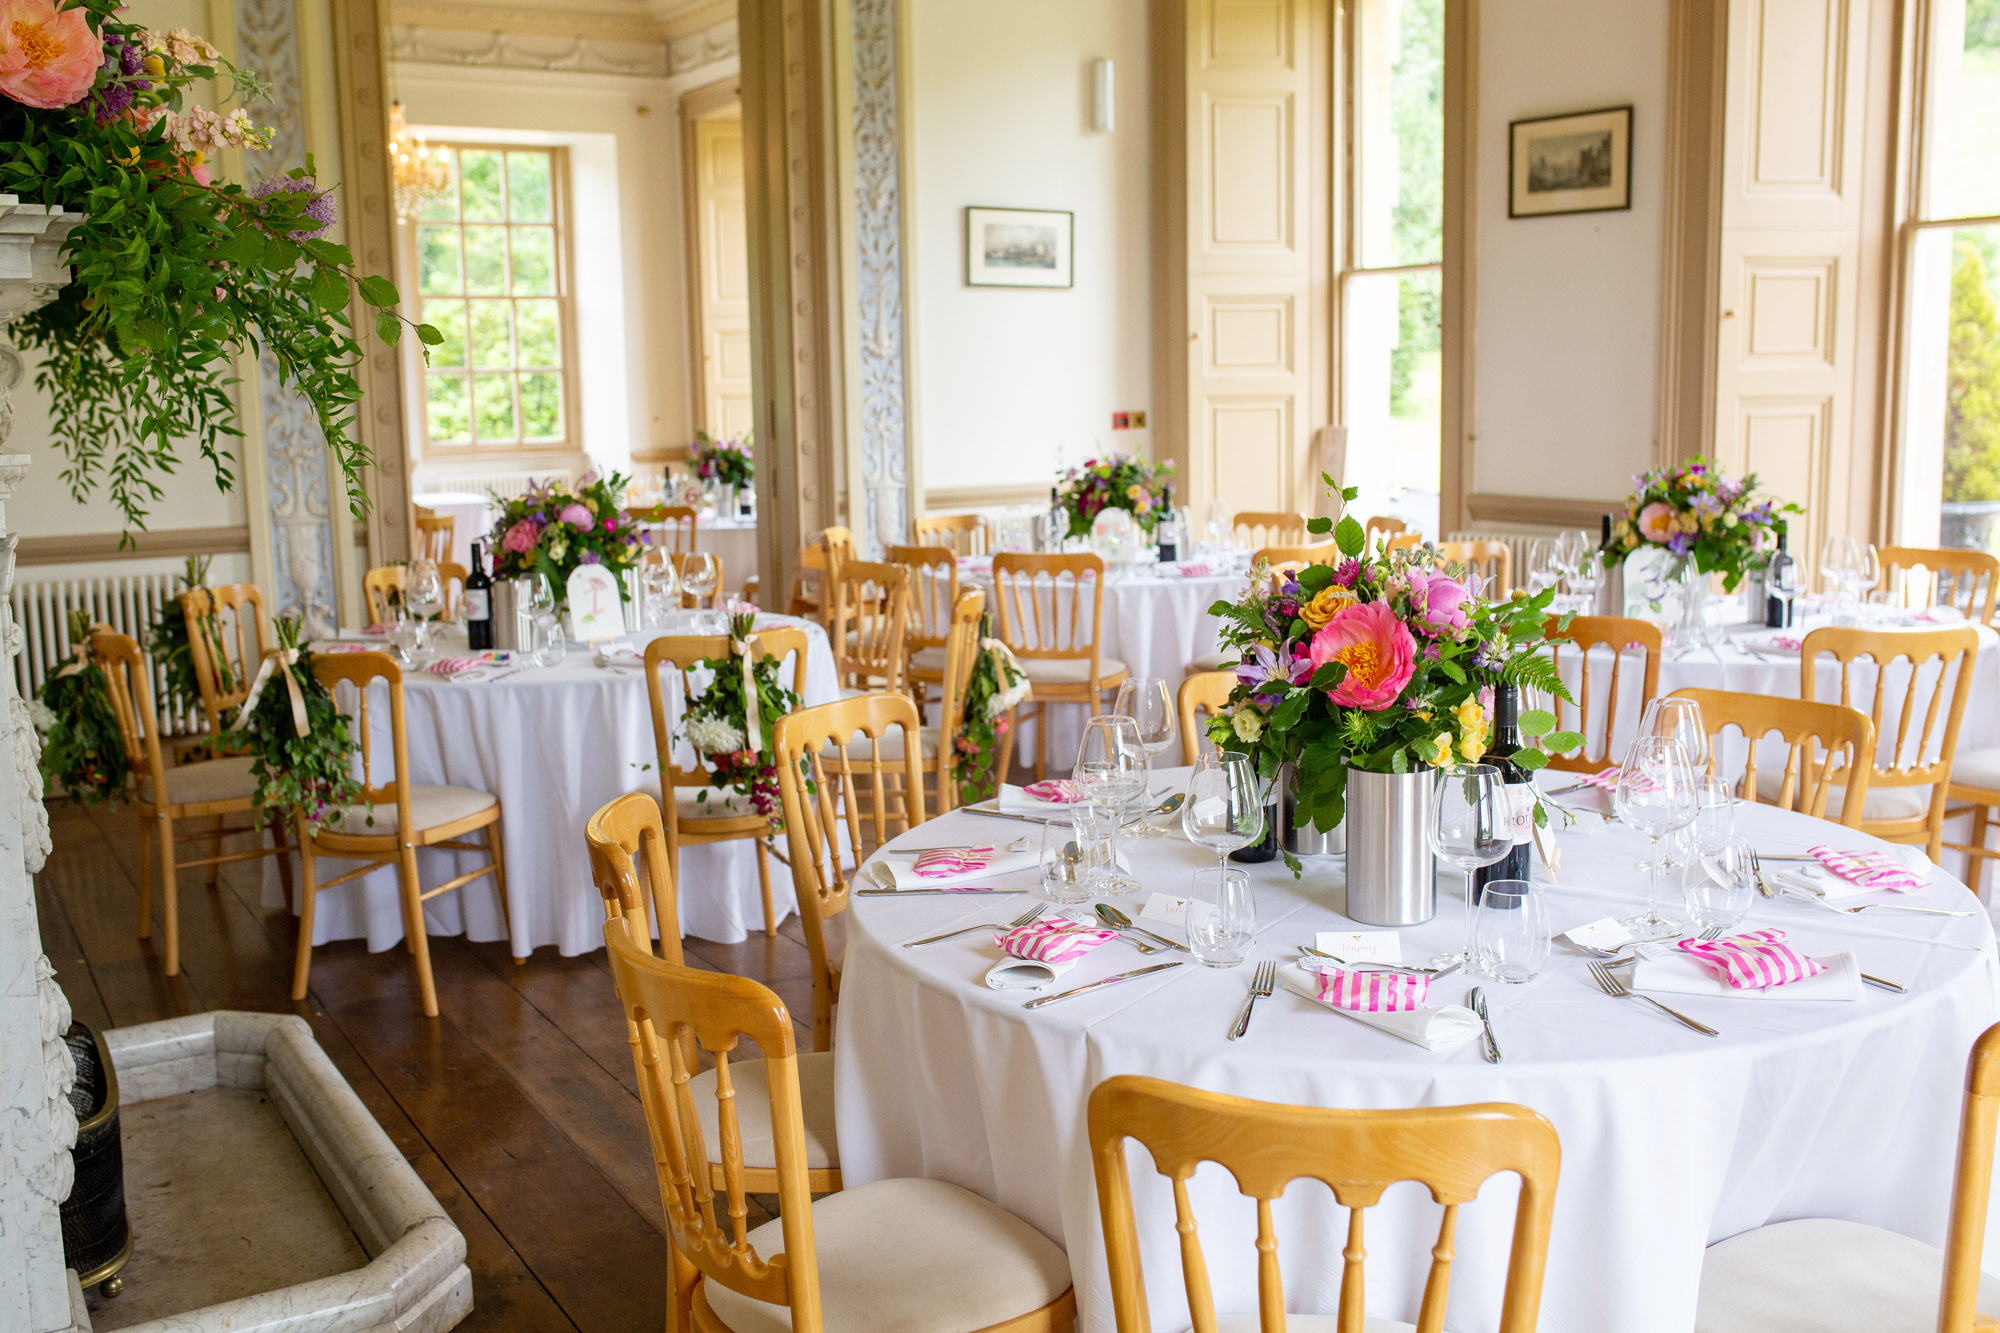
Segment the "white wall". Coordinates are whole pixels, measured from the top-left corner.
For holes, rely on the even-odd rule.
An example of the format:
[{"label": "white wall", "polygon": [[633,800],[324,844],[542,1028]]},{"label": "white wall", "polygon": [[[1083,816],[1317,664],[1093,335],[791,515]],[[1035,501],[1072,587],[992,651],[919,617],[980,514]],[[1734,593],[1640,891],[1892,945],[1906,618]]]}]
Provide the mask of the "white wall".
[{"label": "white wall", "polygon": [[[912,314],[917,338],[913,403],[926,489],[1048,485],[1057,467],[1109,449],[1146,453],[1148,431],[1111,431],[1113,411],[1150,408],[1150,199],[1146,5],[1124,0],[1020,0],[1001,9],[954,0],[909,0],[910,101],[901,124],[914,143]],[[965,287],[964,209],[969,205],[1073,210],[1075,286],[1067,291]],[[1104,135],[1090,130],[1089,64],[1100,57],[1115,61],[1116,130]]]},{"label": "white wall", "polygon": [[[1660,301],[1668,0],[1482,0],[1479,29],[1476,255],[1475,405],[1471,418],[1477,492],[1610,500],[1628,493],[1630,475],[1653,464]],[[1546,218],[1508,219],[1508,123],[1512,120],[1627,104],[1635,105],[1631,210]]]}]

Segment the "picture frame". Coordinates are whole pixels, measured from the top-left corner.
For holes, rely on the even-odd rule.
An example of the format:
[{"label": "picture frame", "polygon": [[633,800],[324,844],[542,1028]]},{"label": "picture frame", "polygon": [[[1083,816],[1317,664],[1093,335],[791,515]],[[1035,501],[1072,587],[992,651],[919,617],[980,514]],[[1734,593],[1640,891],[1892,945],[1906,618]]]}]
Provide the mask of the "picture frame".
[{"label": "picture frame", "polygon": [[1074,214],[1068,211],[968,206],[965,210],[966,286],[1066,289],[1073,287],[1073,246]]},{"label": "picture frame", "polygon": [[1509,122],[1509,218],[1528,218],[1631,209],[1632,105],[1627,105]]}]

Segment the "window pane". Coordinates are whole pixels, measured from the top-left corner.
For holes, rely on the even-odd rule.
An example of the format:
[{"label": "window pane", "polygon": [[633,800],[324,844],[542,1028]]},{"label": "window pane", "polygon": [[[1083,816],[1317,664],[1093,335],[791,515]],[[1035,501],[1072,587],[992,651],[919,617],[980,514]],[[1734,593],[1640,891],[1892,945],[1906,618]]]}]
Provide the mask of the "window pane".
[{"label": "window pane", "polygon": [[511,219],[518,222],[546,222],[553,221],[550,173],[551,155],[541,152],[511,152],[506,155],[510,212]]},{"label": "window pane", "polygon": [[1443,156],[1443,0],[1360,0],[1356,18],[1355,159],[1357,252],[1361,266],[1388,266],[1441,261]]},{"label": "window pane", "polygon": [[460,165],[464,215],[467,221],[499,221],[505,218],[505,209],[501,154],[485,150],[463,150],[460,155]]},{"label": "window pane", "polygon": [[[2000,4],[1994,0],[1966,0],[1962,29],[1939,32],[1938,49],[1930,75],[1932,148],[1927,177],[1930,188],[1930,216],[1942,218],[2000,213]],[[1940,6],[1941,14],[1949,14],[1954,6]]]},{"label": "window pane", "polygon": [[516,227],[511,229],[514,294],[519,295],[555,295],[554,230],[547,227]]},{"label": "window pane", "polygon": [[506,295],[507,274],[505,229],[500,227],[467,227],[464,232],[466,289],[475,294]]},{"label": "window pane", "polygon": [[455,221],[458,215],[456,180],[456,154],[451,149],[432,147],[425,150],[428,155],[443,159],[452,183],[438,194],[427,198],[420,209],[419,219],[423,221]]},{"label": "window pane", "polygon": [[428,378],[428,395],[427,412],[429,435],[433,442],[470,442],[467,380],[464,376],[432,374]]},{"label": "window pane", "polygon": [[561,436],[561,408],[559,375],[545,372],[521,375],[520,380],[520,395],[524,437],[546,441]]},{"label": "window pane", "polygon": [[426,300],[423,305],[423,319],[437,328],[443,336],[444,341],[430,349],[430,364],[435,367],[463,367],[466,363],[466,322],[464,304],[456,300]]},{"label": "window pane", "polygon": [[483,374],[475,377],[475,404],[478,435],[483,443],[510,443],[517,440],[519,433],[516,427],[513,394],[513,376],[506,374]]},{"label": "window pane", "polygon": [[470,330],[473,365],[483,368],[510,368],[514,365],[509,302],[502,300],[474,301],[470,303]]},{"label": "window pane", "polygon": [[455,228],[426,226],[418,229],[419,291],[428,294],[456,293],[462,290],[458,232]]},{"label": "window pane", "polygon": [[1910,391],[1906,396],[1904,480],[1897,538],[1902,545],[1963,547],[2000,552],[2000,227],[1923,231],[1913,251],[1910,275]]},{"label": "window pane", "polygon": [[1433,271],[1398,275],[1355,275],[1346,282],[1341,366],[1344,386],[1343,418],[1348,430],[1347,471],[1342,484],[1359,486],[1376,512],[1397,515],[1432,537],[1438,536],[1441,422],[1440,274]]},{"label": "window pane", "polygon": [[519,302],[516,306],[520,348],[520,366],[552,367],[561,365],[558,342],[558,306],[554,300],[530,300]]}]

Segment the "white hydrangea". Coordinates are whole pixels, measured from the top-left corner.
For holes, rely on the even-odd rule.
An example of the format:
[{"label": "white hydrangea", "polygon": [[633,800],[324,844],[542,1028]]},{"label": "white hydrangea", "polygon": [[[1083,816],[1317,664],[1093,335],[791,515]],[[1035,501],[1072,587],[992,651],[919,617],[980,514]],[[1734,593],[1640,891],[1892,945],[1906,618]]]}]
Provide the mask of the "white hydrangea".
[{"label": "white hydrangea", "polygon": [[745,743],[743,731],[736,725],[722,718],[711,716],[699,716],[688,720],[687,731],[689,741],[700,754],[718,754],[735,752],[743,748]]},{"label": "white hydrangea", "polygon": [[56,715],[48,705],[37,698],[27,702],[28,713],[35,730],[40,734],[46,736],[57,722]]}]

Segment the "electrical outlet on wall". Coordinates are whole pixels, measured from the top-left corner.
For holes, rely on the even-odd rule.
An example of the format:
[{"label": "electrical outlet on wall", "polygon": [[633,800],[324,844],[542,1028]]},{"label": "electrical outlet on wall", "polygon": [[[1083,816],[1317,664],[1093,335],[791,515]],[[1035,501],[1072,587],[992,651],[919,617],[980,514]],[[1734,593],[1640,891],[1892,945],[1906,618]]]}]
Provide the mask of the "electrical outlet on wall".
[{"label": "electrical outlet on wall", "polygon": [[1147,424],[1147,415],[1145,411],[1140,410],[1130,413],[1132,429],[1145,429]]},{"label": "electrical outlet on wall", "polygon": [[1131,414],[1127,412],[1113,412],[1112,417],[1112,427],[1113,431],[1130,429],[1132,424],[1131,419]]}]

